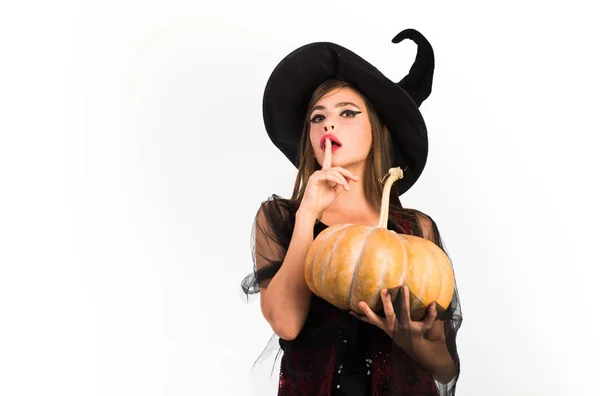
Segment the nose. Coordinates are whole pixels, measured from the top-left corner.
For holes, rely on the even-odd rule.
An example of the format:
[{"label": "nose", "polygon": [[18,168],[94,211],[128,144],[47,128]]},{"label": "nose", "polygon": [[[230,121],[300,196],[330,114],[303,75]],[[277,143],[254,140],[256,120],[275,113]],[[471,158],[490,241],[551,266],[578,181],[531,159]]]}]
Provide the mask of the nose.
[{"label": "nose", "polygon": [[334,123],[330,123],[330,124],[327,125],[326,123],[324,126],[324,132],[332,133],[335,132],[335,125]]}]

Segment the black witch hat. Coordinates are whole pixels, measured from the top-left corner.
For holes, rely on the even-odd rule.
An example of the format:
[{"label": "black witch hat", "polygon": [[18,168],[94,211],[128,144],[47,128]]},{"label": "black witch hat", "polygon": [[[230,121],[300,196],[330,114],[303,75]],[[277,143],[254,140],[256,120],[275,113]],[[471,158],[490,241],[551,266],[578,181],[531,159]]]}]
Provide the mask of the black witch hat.
[{"label": "black witch hat", "polygon": [[267,132],[271,140],[297,168],[299,164],[298,149],[309,102],[313,93],[319,85],[328,80],[334,79],[346,81],[355,87],[370,100],[383,124],[387,126],[393,143],[393,167],[400,166],[404,171],[404,178],[397,188],[400,195],[407,191],[416,181],[421,174],[427,161],[428,147],[427,130],[419,107],[431,92],[434,67],[434,56],[432,46],[422,34],[413,29],[405,29],[392,39],[393,44],[408,39],[414,41],[418,47],[416,58],[408,74],[399,83],[390,80],[371,64],[351,51],[337,44],[326,42],[318,42],[305,45],[290,53],[276,66],[267,83],[263,99],[263,117]]}]

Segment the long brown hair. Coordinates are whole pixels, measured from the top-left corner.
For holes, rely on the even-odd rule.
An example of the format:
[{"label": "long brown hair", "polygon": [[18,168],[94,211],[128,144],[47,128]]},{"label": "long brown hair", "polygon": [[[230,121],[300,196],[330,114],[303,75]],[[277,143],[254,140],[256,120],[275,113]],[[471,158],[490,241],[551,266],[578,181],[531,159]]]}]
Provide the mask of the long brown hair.
[{"label": "long brown hair", "polygon": [[[316,171],[321,168],[315,157],[310,140],[310,111],[321,98],[332,90],[347,87],[356,92],[365,102],[372,131],[372,144],[366,162],[365,174],[363,178],[363,185],[368,203],[376,211],[380,211],[383,188],[383,179],[392,165],[392,143],[390,135],[387,129],[380,120],[372,104],[365,95],[348,82],[340,80],[328,80],[320,85],[314,92],[308,104],[306,117],[304,121],[298,154],[299,162],[298,171],[292,195],[293,200],[300,201],[304,194],[309,177]],[[402,206],[393,185],[390,200],[390,213],[402,211]],[[392,215],[389,219],[393,221]]]}]

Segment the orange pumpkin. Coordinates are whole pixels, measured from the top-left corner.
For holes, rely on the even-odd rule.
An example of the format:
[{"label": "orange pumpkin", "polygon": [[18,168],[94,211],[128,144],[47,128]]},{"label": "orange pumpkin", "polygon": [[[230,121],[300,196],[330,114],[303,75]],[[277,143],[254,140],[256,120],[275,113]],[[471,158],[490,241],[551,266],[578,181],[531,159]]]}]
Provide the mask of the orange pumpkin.
[{"label": "orange pumpkin", "polygon": [[381,289],[393,289],[407,284],[411,295],[411,310],[421,310],[435,301],[443,311],[449,307],[454,291],[454,276],[451,264],[444,251],[431,241],[415,236],[399,234],[387,228],[390,189],[393,183],[403,176],[401,168],[391,168],[383,192],[379,226],[369,226],[354,224],[341,224],[332,226],[321,232],[311,245],[308,251],[305,263],[305,276],[308,287],[313,293],[341,309],[362,312],[357,303],[364,300],[374,312],[382,310]]}]

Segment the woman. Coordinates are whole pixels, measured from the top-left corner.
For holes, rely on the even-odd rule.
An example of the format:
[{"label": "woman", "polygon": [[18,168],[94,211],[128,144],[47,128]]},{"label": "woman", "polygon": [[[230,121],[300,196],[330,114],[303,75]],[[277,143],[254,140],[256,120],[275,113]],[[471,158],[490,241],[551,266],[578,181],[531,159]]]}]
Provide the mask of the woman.
[{"label": "woman", "polygon": [[273,196],[262,204],[257,214],[253,233],[255,270],[241,284],[246,293],[260,292],[262,314],[278,337],[283,354],[280,373],[279,395],[426,395],[453,394],[460,367],[456,346],[456,333],[462,320],[456,288],[450,307],[440,317],[433,303],[422,321],[411,320],[408,311],[408,291],[402,288],[393,291],[381,290],[384,312],[379,316],[362,303],[362,312],[344,312],[311,293],[304,278],[304,258],[313,239],[329,226],[341,223],[378,225],[383,179],[390,167],[401,166],[406,176],[392,186],[389,229],[430,239],[442,247],[437,227],[430,217],[418,211],[403,208],[398,197],[414,184],[424,168],[427,155],[427,132],[418,107],[430,94],[433,71],[433,49],[421,34],[412,29],[403,31],[393,39],[397,43],[408,37],[419,45],[417,57],[410,73],[399,84],[388,80],[378,70],[349,50],[331,43],[315,43],[302,47],[288,55],[275,69],[266,87],[263,106],[265,124],[271,140],[299,169],[291,200]]}]

